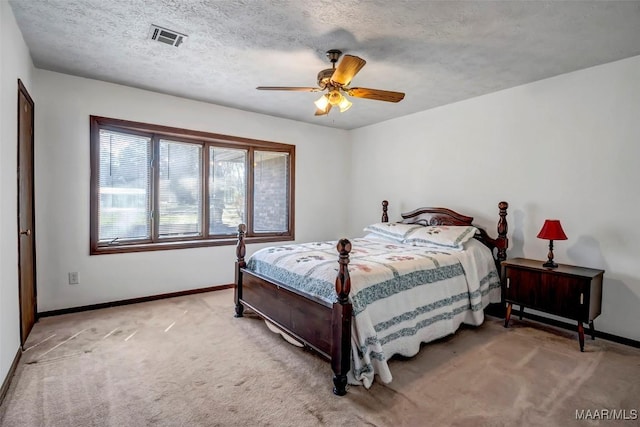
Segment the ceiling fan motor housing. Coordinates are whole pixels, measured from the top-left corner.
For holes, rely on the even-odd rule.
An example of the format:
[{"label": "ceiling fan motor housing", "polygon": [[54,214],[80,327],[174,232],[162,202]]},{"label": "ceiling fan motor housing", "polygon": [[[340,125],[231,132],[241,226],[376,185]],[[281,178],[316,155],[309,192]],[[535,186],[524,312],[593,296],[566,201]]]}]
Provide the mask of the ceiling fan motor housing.
[{"label": "ceiling fan motor housing", "polygon": [[319,72],[317,77],[318,79],[318,85],[323,89],[325,89],[330,82],[332,76],[335,70],[334,68],[329,68],[323,70]]}]

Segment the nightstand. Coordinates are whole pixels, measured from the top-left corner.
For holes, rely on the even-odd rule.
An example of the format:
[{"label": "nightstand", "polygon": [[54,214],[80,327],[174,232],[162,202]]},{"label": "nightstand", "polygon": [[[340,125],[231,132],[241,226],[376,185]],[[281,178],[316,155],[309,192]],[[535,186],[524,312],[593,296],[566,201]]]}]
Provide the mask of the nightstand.
[{"label": "nightstand", "polygon": [[522,258],[516,258],[501,262],[504,299],[506,303],[505,327],[509,326],[512,304],[520,305],[521,316],[525,307],[577,321],[580,349],[584,352],[584,333],[583,322],[589,322],[592,339],[595,339],[593,321],[601,312],[602,288],[604,270],[560,264],[557,268],[551,269],[543,267],[544,261],[533,260]]}]

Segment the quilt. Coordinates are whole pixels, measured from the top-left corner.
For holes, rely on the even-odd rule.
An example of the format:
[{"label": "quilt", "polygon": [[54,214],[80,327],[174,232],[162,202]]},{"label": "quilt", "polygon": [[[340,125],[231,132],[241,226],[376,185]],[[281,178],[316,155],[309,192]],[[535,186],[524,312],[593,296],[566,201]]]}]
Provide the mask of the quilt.
[{"label": "quilt", "polygon": [[[350,300],[353,304],[352,341],[352,363],[348,378],[350,384],[361,384],[369,389],[376,375],[386,384],[393,379],[387,361],[395,354],[410,357],[418,353],[421,344],[452,334],[463,324],[480,325],[484,319],[483,309],[490,303],[501,301],[500,281],[491,252],[487,247],[473,239],[465,244],[465,250],[456,252],[396,243],[368,238],[352,239],[349,269],[351,280]],[[336,241],[275,246],[259,250],[247,260],[247,269],[330,303],[336,302],[335,281],[338,270]]]}]

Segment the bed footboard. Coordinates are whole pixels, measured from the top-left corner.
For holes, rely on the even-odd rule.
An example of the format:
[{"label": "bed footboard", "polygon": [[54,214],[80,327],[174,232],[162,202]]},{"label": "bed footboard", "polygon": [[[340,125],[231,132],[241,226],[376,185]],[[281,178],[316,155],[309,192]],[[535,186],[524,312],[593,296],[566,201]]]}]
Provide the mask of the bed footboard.
[{"label": "bed footboard", "polygon": [[235,317],[243,317],[245,306],[258,315],[276,326],[322,356],[330,360],[333,373],[333,393],[339,396],[346,395],[347,375],[351,366],[351,345],[352,305],[349,299],[351,284],[348,268],[351,243],[348,239],[341,239],[337,245],[339,269],[335,283],[337,301],[332,304],[311,297],[281,283],[273,283],[267,279],[245,269],[246,263],[244,258],[246,253],[245,238],[246,226],[241,223],[238,227],[238,240],[236,251],[234,299],[235,305]]}]

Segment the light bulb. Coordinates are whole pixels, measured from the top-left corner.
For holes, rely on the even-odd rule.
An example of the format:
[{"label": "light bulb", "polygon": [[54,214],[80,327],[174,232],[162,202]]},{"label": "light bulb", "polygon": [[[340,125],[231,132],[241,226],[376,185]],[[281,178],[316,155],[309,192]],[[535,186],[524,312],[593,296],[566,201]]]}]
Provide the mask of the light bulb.
[{"label": "light bulb", "polygon": [[337,106],[344,98],[338,90],[331,90],[327,95],[330,104],[334,106]]},{"label": "light bulb", "polygon": [[322,95],[319,99],[314,102],[314,103],[319,110],[325,111],[327,107],[328,104],[329,106],[329,100],[327,95]]},{"label": "light bulb", "polygon": [[338,105],[339,109],[340,107],[340,112],[344,112],[351,108],[352,104],[345,96],[342,96],[342,98]]}]

